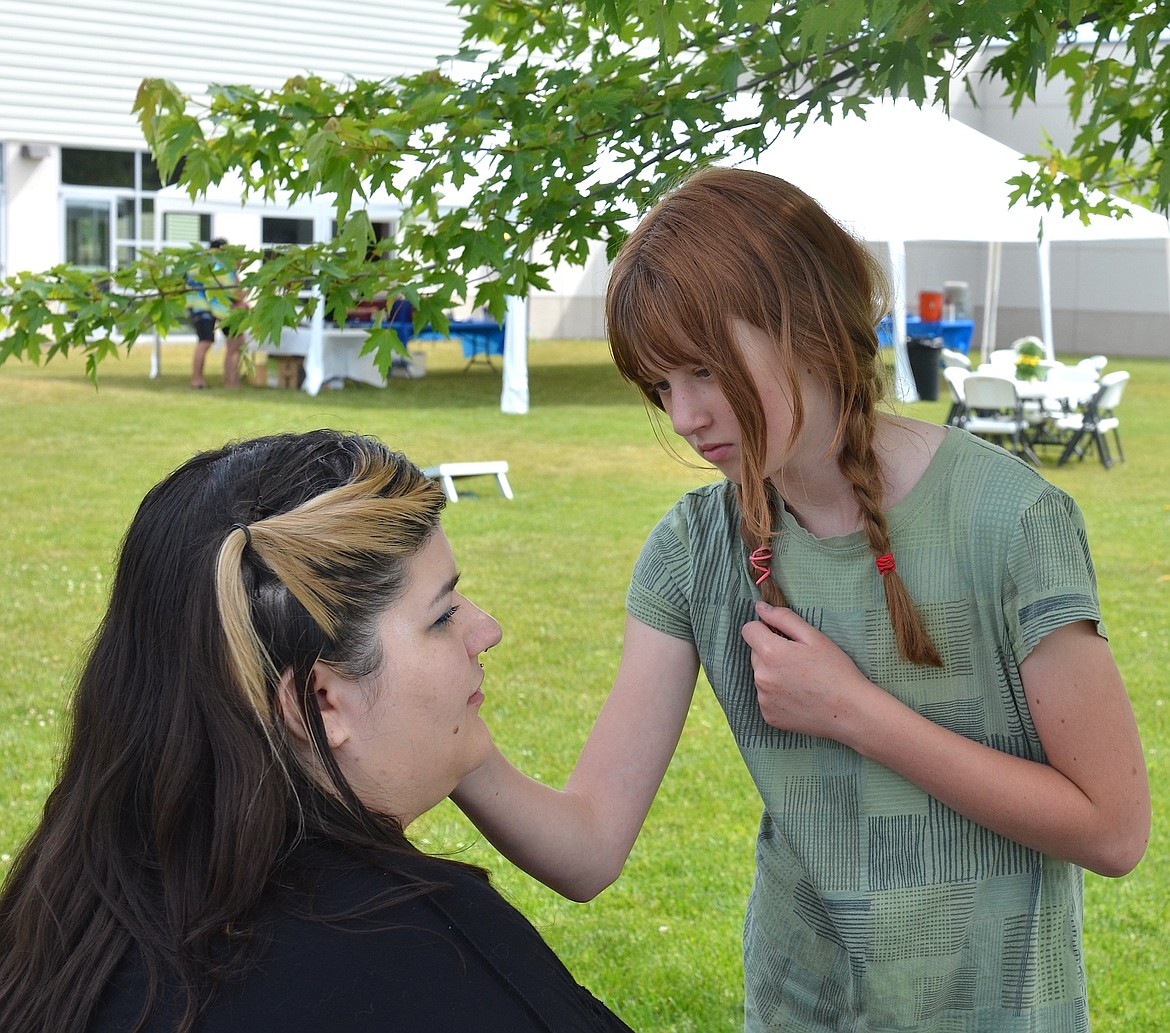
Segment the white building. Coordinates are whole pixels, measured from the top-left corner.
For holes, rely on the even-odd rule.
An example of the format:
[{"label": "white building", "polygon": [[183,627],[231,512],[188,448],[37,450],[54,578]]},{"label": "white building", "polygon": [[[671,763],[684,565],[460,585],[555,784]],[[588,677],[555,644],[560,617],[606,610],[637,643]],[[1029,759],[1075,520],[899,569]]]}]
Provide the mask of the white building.
[{"label": "white building", "polygon": [[61,261],[99,267],[116,265],[156,239],[179,241],[221,236],[249,245],[312,239],[312,226],[277,211],[266,217],[197,205],[164,214],[156,227],[159,178],[131,109],[140,81],[147,77],[165,77],[185,92],[199,94],[209,82],[278,87],[292,76],[311,72],[338,82],[346,77],[375,78],[432,67],[437,55],[455,50],[461,30],[455,11],[434,0],[400,0],[376,7],[361,0],[263,0],[208,0],[192,7],[146,0],[112,0],[99,4],[61,0],[5,0],[0,6],[0,271],[39,270]]},{"label": "white building", "polygon": [[[310,72],[330,79],[382,77],[425,68],[456,48],[461,31],[456,12],[441,0],[397,0],[391,5],[354,0],[206,0],[193,8],[147,0],[4,0],[0,5],[0,274],[44,269],[63,261],[94,267],[112,267],[155,241],[207,240],[216,235],[248,246],[311,240],[320,210],[260,211],[223,203],[161,203],[158,177],[131,109],[140,80],[156,76],[172,79],[183,91],[198,94],[210,81],[276,87],[294,75]],[[1153,241],[1053,245],[1054,328],[1062,351],[1170,356],[1170,301],[1164,244]],[[603,335],[602,304],[607,269],[598,251],[586,269],[560,269],[553,274],[553,292],[533,295],[529,306],[532,337],[596,338]],[[1023,151],[1039,151],[1044,128],[1057,140],[1068,138],[1067,115],[1061,103],[1043,103],[1015,118],[999,99],[981,90],[978,110],[957,95],[956,112],[965,122]],[[978,244],[910,244],[906,296],[958,279],[969,282],[977,321],[985,273],[985,248]],[[1034,248],[1006,244],[998,321],[1000,341],[1039,331]],[[945,176],[944,156],[927,152],[902,156],[904,161],[934,163]],[[387,213],[382,232],[393,232],[392,214]]]}]

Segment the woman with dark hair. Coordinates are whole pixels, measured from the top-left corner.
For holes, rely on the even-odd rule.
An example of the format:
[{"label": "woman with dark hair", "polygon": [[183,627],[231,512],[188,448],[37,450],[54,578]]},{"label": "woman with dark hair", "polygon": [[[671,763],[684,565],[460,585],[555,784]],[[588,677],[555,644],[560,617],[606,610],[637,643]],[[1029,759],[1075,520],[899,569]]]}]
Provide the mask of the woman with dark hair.
[{"label": "woman with dark hair", "polygon": [[1149,837],[1150,799],[1140,740],[1125,689],[1105,637],[1083,519],[1074,501],[1016,458],[966,432],[904,418],[880,406],[886,382],[875,327],[889,307],[882,278],[865,248],[799,189],[780,179],[744,170],[710,169],[668,194],[632,234],[613,265],[606,305],[615,363],[698,454],[727,478],[687,493],[651,532],[632,574],[624,649],[615,684],[563,793],[526,781],[498,753],[459,786],[454,798],[511,859],[567,896],[586,900],[618,877],[681,734],[701,664],[764,802],[744,936],[745,1026],[749,1030],[1081,1033],[1089,1027],[1081,936],[1083,868],[1118,877],[1138,863]]},{"label": "woman with dark hair", "polygon": [[478,868],[421,854],[404,835],[409,822],[439,802],[490,753],[490,736],[480,716],[483,652],[501,640],[498,623],[458,593],[455,562],[439,521],[445,496],[405,458],[369,438],[324,431],[252,440],[196,456],[149,492],[126,534],[107,613],[80,678],[64,766],[40,824],[16,860],[0,900],[0,1028],[9,1033],[108,1031],[371,1030],[628,1031],[628,1027],[577,985],[533,927],[496,893]]}]

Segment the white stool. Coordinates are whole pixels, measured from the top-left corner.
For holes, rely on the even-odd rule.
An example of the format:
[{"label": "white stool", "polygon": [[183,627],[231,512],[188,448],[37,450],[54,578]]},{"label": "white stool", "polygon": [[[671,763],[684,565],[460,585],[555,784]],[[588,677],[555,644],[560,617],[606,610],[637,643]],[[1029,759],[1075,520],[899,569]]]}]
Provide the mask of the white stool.
[{"label": "white stool", "polygon": [[428,478],[438,480],[446,497],[452,502],[458,502],[458,495],[454,483],[455,478],[489,475],[495,476],[502,496],[512,500],[513,496],[507,477],[508,465],[507,461],[484,461],[482,462],[462,462],[444,463],[426,468],[422,472]]}]

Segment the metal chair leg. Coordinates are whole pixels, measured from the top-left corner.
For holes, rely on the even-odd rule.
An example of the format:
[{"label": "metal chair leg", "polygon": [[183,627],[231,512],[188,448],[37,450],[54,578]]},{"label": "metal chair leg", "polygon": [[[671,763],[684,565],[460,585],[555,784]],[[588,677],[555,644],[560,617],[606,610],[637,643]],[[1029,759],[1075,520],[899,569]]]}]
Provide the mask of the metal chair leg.
[{"label": "metal chair leg", "polygon": [[1083,459],[1083,452],[1078,449],[1079,442],[1086,432],[1083,427],[1074,432],[1067,443],[1058,461],[1058,465],[1065,465],[1071,457],[1075,454]]},{"label": "metal chair leg", "polygon": [[1113,462],[1105,435],[1102,434],[1099,429],[1095,429],[1093,435],[1099,458],[1104,468],[1108,469],[1112,466]]}]

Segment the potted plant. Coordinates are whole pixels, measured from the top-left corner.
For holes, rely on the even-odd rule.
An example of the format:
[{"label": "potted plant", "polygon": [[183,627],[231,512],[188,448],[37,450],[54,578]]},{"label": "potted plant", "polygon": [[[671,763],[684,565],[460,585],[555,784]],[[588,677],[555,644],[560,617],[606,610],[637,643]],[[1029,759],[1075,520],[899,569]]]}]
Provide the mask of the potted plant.
[{"label": "potted plant", "polygon": [[1015,375],[1018,380],[1025,381],[1041,379],[1045,370],[1039,365],[1045,354],[1045,349],[1041,340],[1033,335],[1016,340],[1012,346],[1016,356]]}]

